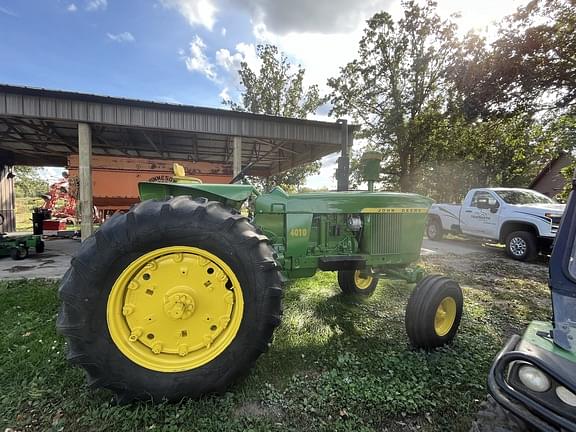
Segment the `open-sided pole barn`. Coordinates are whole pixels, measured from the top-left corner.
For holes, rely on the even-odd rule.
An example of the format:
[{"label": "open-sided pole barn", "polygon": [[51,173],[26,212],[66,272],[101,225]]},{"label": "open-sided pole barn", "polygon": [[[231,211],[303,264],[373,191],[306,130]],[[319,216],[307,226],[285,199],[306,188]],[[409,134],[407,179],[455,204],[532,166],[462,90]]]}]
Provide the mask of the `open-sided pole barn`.
[{"label": "open-sided pole barn", "polygon": [[82,236],[86,239],[92,232],[92,159],[94,155],[153,159],[190,161],[204,167],[214,166],[231,178],[244,167],[250,166],[248,174],[260,176],[272,175],[315,160],[332,153],[340,151],[338,190],[346,190],[348,186],[349,148],[351,148],[353,127],[342,121],[333,123],[277,117],[218,109],[188,106],[7,85],[0,85],[0,210],[7,219],[5,231],[14,226],[12,179],[7,168],[14,165],[45,166],[66,166],[68,156],[77,154],[80,185],[80,202],[82,217]]}]

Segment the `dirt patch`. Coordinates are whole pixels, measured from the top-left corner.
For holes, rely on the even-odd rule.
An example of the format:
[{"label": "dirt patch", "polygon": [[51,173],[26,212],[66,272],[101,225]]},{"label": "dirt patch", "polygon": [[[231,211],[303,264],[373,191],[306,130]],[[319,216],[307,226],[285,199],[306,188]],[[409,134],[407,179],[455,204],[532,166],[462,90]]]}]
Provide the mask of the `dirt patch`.
[{"label": "dirt patch", "polygon": [[512,260],[504,256],[498,256],[491,253],[472,253],[474,254],[462,255],[449,254],[445,255],[432,255],[421,258],[424,265],[433,271],[440,271],[445,274],[450,275],[457,275],[462,278],[479,282],[483,285],[487,284],[491,284],[500,279],[520,278],[526,280],[533,280],[542,283],[546,283],[548,276],[548,260],[545,256],[535,263],[529,263]]},{"label": "dirt patch", "polygon": [[266,418],[278,420],[282,418],[282,413],[279,408],[275,407],[270,407],[265,405],[258,401],[249,401],[244,403],[237,407],[234,411],[234,416],[240,418]]}]

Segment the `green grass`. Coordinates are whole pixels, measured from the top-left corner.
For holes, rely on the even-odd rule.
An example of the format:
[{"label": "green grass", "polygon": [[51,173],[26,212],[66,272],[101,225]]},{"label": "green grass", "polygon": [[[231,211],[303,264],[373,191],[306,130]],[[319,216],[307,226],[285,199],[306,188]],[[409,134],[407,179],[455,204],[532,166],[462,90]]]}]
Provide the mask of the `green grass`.
[{"label": "green grass", "polygon": [[32,220],[32,213],[34,208],[42,206],[44,202],[42,198],[26,197],[17,197],[15,200],[15,207],[16,227],[17,231],[32,231],[33,227]]},{"label": "green grass", "polygon": [[[522,330],[531,319],[547,319],[549,314],[545,267],[539,266],[527,276],[514,262],[499,273],[452,271],[465,290],[465,313],[459,335],[452,346],[430,353],[409,350],[403,324],[404,307],[412,286],[401,282],[381,283],[375,295],[366,301],[348,300],[339,295],[334,274],[326,273],[290,284],[285,295],[285,315],[270,351],[261,358],[248,378],[223,396],[158,405],[142,403],[126,406],[114,406],[109,392],[102,390],[92,391],[85,386],[82,372],[67,365],[64,359],[65,343],[55,333],[54,326],[57,310],[56,283],[40,281],[0,282],[0,429],[51,431],[198,431],[288,430],[325,431],[466,431],[485,394],[486,375],[493,357],[509,335]],[[442,271],[443,263],[429,262],[427,268]]]}]

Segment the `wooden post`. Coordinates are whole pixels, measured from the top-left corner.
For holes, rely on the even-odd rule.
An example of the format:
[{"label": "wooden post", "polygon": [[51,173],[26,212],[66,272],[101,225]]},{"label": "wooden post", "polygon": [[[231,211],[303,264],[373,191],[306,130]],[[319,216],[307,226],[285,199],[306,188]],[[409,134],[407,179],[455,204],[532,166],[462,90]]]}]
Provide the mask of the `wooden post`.
[{"label": "wooden post", "polygon": [[89,124],[79,122],[78,127],[79,168],[79,175],[80,197],[79,203],[80,207],[81,225],[81,240],[84,241],[93,234],[93,204],[92,181],[91,165],[92,149],[92,132]]},{"label": "wooden post", "polygon": [[233,177],[239,174],[242,168],[242,137],[233,137]]},{"label": "wooden post", "polygon": [[347,120],[342,120],[340,119],[336,122],[341,125],[342,129],[341,154],[340,158],[338,160],[338,167],[337,190],[340,191],[347,191],[349,188],[349,170],[350,160],[349,153],[350,151],[349,140],[352,136],[349,130]]}]

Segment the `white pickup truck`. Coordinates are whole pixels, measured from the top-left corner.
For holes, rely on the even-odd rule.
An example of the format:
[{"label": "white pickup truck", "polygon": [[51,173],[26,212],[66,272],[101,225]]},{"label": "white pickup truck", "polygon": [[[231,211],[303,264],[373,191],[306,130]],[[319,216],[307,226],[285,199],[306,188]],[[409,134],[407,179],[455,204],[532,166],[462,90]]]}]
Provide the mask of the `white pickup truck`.
[{"label": "white pickup truck", "polygon": [[470,190],[461,205],[435,204],[430,208],[426,232],[430,240],[440,240],[444,233],[451,232],[481,238],[494,240],[505,244],[507,253],[510,257],[518,260],[529,261],[535,259],[540,252],[546,252],[550,250],[558,228],[565,206],[544,195],[529,189],[511,188],[483,188]]}]

